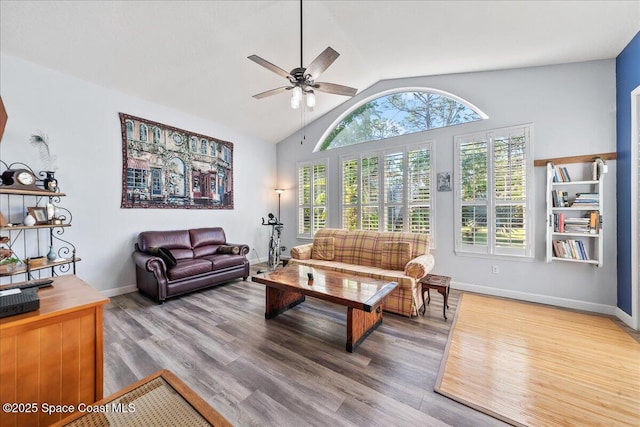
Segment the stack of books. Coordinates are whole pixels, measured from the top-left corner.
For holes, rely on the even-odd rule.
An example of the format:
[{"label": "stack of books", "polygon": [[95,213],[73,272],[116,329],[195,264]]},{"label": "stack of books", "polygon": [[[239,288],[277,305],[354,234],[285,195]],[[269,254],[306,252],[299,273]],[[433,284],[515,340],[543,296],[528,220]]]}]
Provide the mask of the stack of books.
[{"label": "stack of books", "polygon": [[592,208],[597,209],[599,206],[599,193],[577,193],[574,202],[570,205],[573,207],[577,207],[587,209]]},{"label": "stack of books", "polygon": [[566,217],[564,220],[564,232],[571,233],[590,233],[589,226],[589,218],[575,217]]},{"label": "stack of books", "polygon": [[563,213],[559,213],[553,214],[553,231],[561,233],[576,233],[595,234],[599,232],[600,228],[600,216],[597,211],[593,211],[584,217],[568,217]]}]

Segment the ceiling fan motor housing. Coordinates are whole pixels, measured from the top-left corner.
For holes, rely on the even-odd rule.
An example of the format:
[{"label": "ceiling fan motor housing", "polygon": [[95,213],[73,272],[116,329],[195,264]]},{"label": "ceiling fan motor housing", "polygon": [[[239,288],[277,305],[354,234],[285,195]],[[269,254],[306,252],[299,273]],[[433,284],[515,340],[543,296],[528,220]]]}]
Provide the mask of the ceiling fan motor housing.
[{"label": "ceiling fan motor housing", "polygon": [[305,74],[306,68],[300,67],[296,68],[295,68],[290,72],[291,76],[295,79],[291,82],[293,83],[304,84],[308,84],[312,82],[306,80],[308,76],[305,76]]}]

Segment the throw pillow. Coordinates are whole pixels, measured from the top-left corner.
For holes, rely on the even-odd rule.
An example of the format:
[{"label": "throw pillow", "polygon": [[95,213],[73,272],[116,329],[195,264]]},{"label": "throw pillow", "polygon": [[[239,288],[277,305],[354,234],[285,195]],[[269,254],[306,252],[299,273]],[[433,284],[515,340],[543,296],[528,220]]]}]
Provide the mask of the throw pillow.
[{"label": "throw pillow", "polygon": [[404,270],[405,266],[411,259],[411,242],[382,242],[381,253],[380,251],[381,261],[381,268],[392,270]]},{"label": "throw pillow", "polygon": [[312,254],[311,258],[319,260],[325,260],[329,261],[334,260],[335,255],[334,246],[334,237],[318,237],[314,239],[312,249]]},{"label": "throw pillow", "polygon": [[222,245],[218,247],[217,252],[217,253],[224,254],[231,254],[235,255],[239,254],[240,250],[238,246]]},{"label": "throw pillow", "polygon": [[425,277],[428,272],[426,265],[422,262],[410,262],[406,264],[404,269],[405,275],[418,279]]},{"label": "throw pillow", "polygon": [[148,254],[159,257],[164,261],[167,268],[171,268],[177,264],[177,262],[175,258],[172,254],[167,248],[159,247],[150,247],[147,251]]}]

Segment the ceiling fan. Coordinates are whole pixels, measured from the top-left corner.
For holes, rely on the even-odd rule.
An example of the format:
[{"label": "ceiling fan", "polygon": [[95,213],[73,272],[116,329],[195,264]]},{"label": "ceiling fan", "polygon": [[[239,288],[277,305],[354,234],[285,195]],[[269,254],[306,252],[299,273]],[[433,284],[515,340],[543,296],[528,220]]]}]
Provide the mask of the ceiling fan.
[{"label": "ceiling fan", "polygon": [[332,83],[320,82],[315,81],[319,76],[323,72],[338,58],[339,53],[330,47],[327,47],[319,56],[314,59],[308,67],[303,67],[303,43],[302,20],[302,0],[300,0],[300,67],[294,68],[291,72],[287,72],[283,69],[264,59],[256,55],[252,55],[247,58],[277,74],[288,79],[290,86],[285,86],[259,93],[252,97],[259,99],[292,90],[291,107],[295,109],[299,108],[303,96],[306,96],[306,106],[311,109],[315,106],[315,90],[322,92],[347,96],[353,96],[357,93],[357,89],[350,87]]}]

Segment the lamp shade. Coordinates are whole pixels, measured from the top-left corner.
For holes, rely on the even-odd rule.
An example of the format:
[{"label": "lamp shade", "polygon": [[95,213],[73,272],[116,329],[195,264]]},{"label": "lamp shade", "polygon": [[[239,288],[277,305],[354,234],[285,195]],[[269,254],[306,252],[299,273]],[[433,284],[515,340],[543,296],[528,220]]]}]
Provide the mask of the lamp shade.
[{"label": "lamp shade", "polygon": [[302,98],[302,88],[299,86],[295,86],[292,91],[291,104],[291,108],[295,109],[299,108]]},{"label": "lamp shade", "polygon": [[316,104],[316,100],[315,95],[313,91],[308,91],[306,94],[306,104],[308,108],[314,108]]}]

